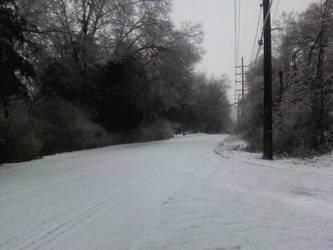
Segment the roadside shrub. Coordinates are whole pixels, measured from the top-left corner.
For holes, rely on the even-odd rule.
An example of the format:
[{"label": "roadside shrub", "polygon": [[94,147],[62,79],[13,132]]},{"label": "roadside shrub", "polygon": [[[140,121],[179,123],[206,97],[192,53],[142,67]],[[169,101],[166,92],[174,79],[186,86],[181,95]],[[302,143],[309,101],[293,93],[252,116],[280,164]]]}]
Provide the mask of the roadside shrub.
[{"label": "roadside shrub", "polygon": [[114,143],[113,136],[107,133],[106,130],[99,125],[95,123],[90,120],[88,115],[84,113],[79,111],[77,116],[73,123],[68,126],[67,129],[69,131],[74,135],[73,139],[73,143],[74,147],[80,149],[84,149],[104,146],[109,145]]},{"label": "roadside shrub", "polygon": [[76,150],[78,150],[109,145],[113,143],[112,137],[100,126],[91,121],[88,115],[71,104],[61,99],[50,101],[42,100],[38,103],[35,114],[41,122],[42,126],[39,135],[44,142],[42,153],[45,154],[50,154]]},{"label": "roadside shrub", "polygon": [[125,143],[140,142],[144,142],[160,140],[171,138],[176,134],[177,127],[179,127],[179,125],[170,122],[165,120],[157,120],[155,121],[151,121],[141,125],[139,128],[134,129],[126,131],[121,132],[116,140],[116,143]]},{"label": "roadside shrub", "polygon": [[38,126],[38,121],[28,116],[26,111],[22,107],[16,107],[11,109],[11,112],[8,120],[1,117],[0,122],[1,154],[1,162],[13,162],[29,160],[33,159],[40,156],[41,148],[42,150],[43,143],[37,135],[36,133]]},{"label": "roadside shrub", "polygon": [[11,106],[10,111],[9,120],[0,115],[0,163],[7,162],[14,162],[30,160],[45,155],[70,151],[100,147],[116,143],[115,137],[108,134],[102,127],[90,120],[89,115],[63,100],[58,99],[53,101],[45,100],[40,100],[35,106],[33,114],[29,113],[27,107],[23,102]]},{"label": "roadside shrub", "polygon": [[177,128],[178,126],[177,125],[166,120],[159,120],[147,126],[142,128],[142,140],[146,141],[151,140],[160,140],[169,138],[173,137],[176,133]]}]

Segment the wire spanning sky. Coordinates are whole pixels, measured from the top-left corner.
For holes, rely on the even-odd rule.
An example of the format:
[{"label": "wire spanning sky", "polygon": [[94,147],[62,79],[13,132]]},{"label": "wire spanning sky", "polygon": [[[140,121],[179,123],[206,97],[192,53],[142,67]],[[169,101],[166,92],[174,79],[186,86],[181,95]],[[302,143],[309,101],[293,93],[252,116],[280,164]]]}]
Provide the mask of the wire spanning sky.
[{"label": "wire spanning sky", "polygon": [[[172,17],[176,25],[180,25],[184,21],[190,21],[195,23],[199,22],[202,24],[205,36],[203,47],[206,52],[198,68],[210,75],[220,76],[226,74],[233,83],[234,77],[235,53],[234,7],[234,1],[236,1],[238,6],[239,0],[173,0],[173,10]],[[244,56],[244,63],[248,64],[251,58],[260,8],[261,0],[240,0],[240,16],[239,49],[238,64],[240,64],[240,58]],[[288,12],[292,11],[301,12],[305,10],[309,4],[321,0],[274,0],[272,10],[272,18],[274,15],[277,3],[279,3],[276,14],[276,18],[280,17],[283,11]],[[276,23],[272,19],[272,27]]]}]

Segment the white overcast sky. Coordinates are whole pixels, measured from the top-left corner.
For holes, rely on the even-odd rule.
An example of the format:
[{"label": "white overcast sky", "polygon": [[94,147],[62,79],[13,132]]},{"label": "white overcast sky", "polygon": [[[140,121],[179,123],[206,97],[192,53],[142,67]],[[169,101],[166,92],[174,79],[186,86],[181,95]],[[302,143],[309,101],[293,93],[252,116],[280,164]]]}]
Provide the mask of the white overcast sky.
[{"label": "white overcast sky", "polygon": [[[230,80],[234,81],[234,63],[235,59],[234,52],[234,2],[239,0],[173,0],[173,9],[172,16],[174,23],[178,26],[184,21],[189,21],[202,24],[205,35],[203,47],[206,52],[199,66],[199,70],[207,73],[210,75],[220,76],[226,73]],[[241,4],[240,56],[244,57],[245,64],[248,64],[251,58],[252,51],[259,13],[261,0],[240,0]],[[277,10],[276,18],[280,17],[283,11],[289,12],[292,11],[301,12],[305,10],[310,3],[315,2],[320,0],[274,0],[272,11],[274,11],[278,2],[279,4]],[[274,26],[274,19],[271,24]]]}]

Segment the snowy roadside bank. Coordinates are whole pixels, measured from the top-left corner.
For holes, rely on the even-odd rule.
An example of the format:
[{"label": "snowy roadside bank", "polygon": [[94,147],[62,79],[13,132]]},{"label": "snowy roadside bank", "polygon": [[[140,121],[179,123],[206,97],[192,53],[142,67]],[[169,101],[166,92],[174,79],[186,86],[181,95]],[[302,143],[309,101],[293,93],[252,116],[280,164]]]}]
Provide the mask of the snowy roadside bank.
[{"label": "snowy roadside bank", "polygon": [[324,171],[333,172],[333,153],[315,157],[307,159],[287,158],[277,158],[272,161],[267,161],[262,159],[262,154],[258,153],[254,153],[246,152],[245,150],[247,146],[246,142],[245,142],[236,136],[231,135],[221,142],[214,148],[214,152],[219,155],[225,158],[234,158],[245,163],[260,165],[269,167],[286,168],[293,168],[297,167],[305,170],[308,169],[313,171],[317,170],[320,171]]}]

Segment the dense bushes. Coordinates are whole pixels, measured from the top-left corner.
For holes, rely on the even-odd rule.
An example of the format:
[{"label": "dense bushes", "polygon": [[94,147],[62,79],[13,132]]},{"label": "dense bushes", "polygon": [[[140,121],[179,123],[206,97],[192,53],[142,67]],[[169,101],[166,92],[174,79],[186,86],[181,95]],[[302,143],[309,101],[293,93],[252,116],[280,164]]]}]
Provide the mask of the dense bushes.
[{"label": "dense bushes", "polygon": [[9,119],[0,116],[0,142],[1,162],[12,162],[28,160],[55,153],[92,148],[121,143],[142,142],[165,139],[173,137],[179,125],[160,118],[155,117],[155,120],[148,121],[133,129],[125,129],[116,133],[112,134],[108,132],[98,124],[92,121],[88,114],[77,108],[65,100],[59,99],[50,101],[43,99],[35,104],[33,111],[30,111],[25,103],[20,101],[11,105]]},{"label": "dense bushes", "polygon": [[2,161],[10,162],[15,161],[29,160],[44,155],[62,152],[97,147],[113,144],[113,137],[108,134],[102,127],[92,122],[85,113],[75,108],[69,103],[63,100],[51,101],[42,100],[36,105],[37,109],[32,112],[28,111],[27,106],[23,103],[12,105],[10,111],[10,115],[8,119],[4,119],[4,117],[0,116],[0,130]]},{"label": "dense bushes", "polygon": [[39,102],[35,111],[35,115],[42,125],[40,137],[44,139],[44,144],[42,153],[47,154],[82,149],[107,145],[113,142],[110,135],[100,126],[90,120],[88,115],[68,102],[59,99],[55,101],[47,101],[43,100]]},{"label": "dense bushes", "polygon": [[117,139],[116,143],[121,143],[144,142],[153,141],[171,138],[176,134],[176,129],[179,125],[166,120],[161,119],[155,121],[155,122],[151,121],[147,123],[144,123],[139,127],[121,132],[117,134]]},{"label": "dense bushes", "polygon": [[34,119],[28,116],[26,112],[20,108],[11,108],[11,114],[8,120],[3,118],[5,117],[0,116],[0,127],[1,149],[2,156],[1,157],[2,161],[20,161],[32,159],[38,156],[42,150],[43,144],[41,140],[37,135],[37,131],[39,131],[38,122]]}]

